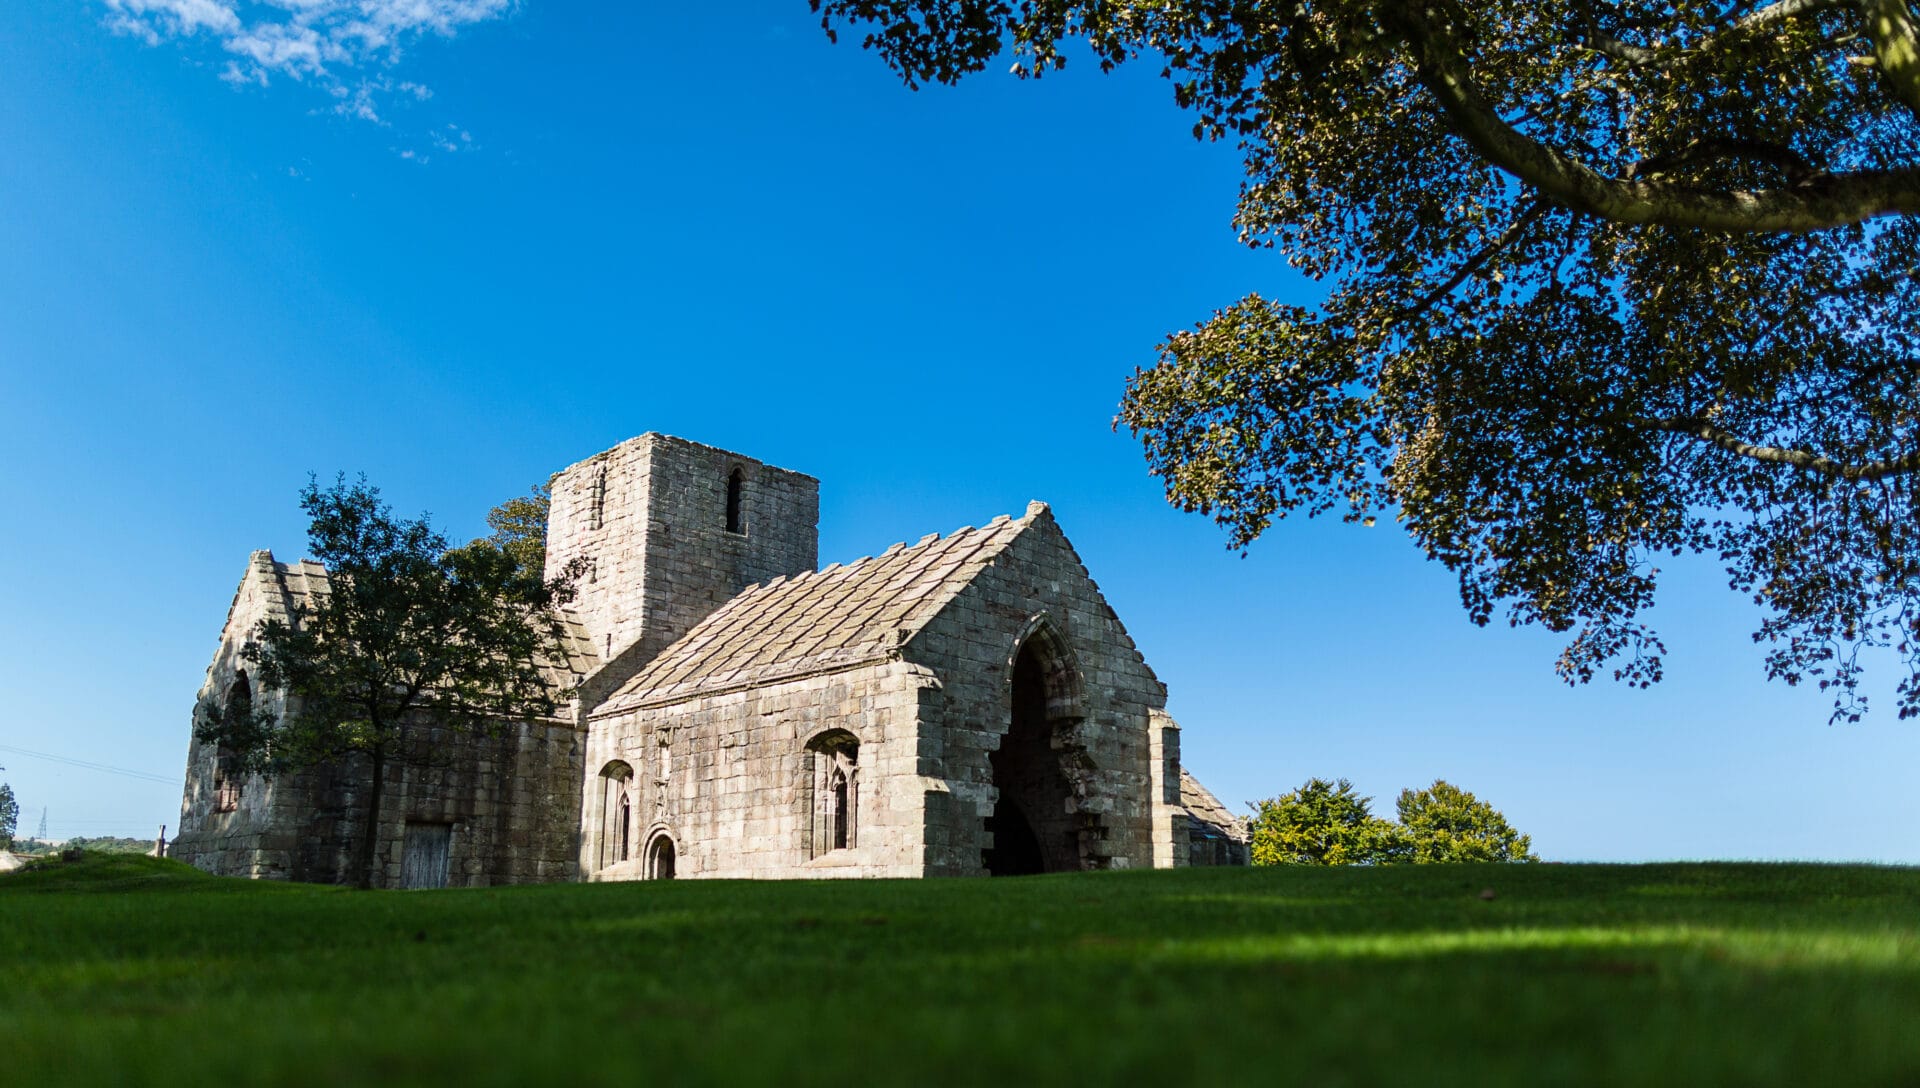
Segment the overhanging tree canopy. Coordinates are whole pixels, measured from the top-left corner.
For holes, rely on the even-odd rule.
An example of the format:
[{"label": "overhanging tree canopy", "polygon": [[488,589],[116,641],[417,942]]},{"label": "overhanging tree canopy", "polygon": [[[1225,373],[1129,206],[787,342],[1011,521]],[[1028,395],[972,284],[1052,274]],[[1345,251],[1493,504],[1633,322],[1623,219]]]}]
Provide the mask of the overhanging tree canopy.
[{"label": "overhanging tree canopy", "polygon": [[1157,56],[1200,137],[1237,139],[1247,164],[1235,222],[1246,243],[1270,247],[1330,290],[1317,310],[1250,295],[1159,345],[1159,363],[1132,378],[1120,411],[1176,505],[1212,515],[1242,548],[1287,514],[1396,515],[1423,549],[1458,575],[1467,612],[1574,633],[1557,667],[1572,682],[1605,672],[1641,686],[1660,678],[1662,644],[1636,617],[1653,601],[1660,555],[1711,551],[1767,614],[1759,630],[1770,676],[1836,687],[1836,717],[1859,717],[1859,651],[1892,646],[1904,661],[1900,715],[1920,714],[1920,420],[1920,284],[1920,21],[1907,0],[1625,3],[1614,0],[1311,0],[1299,3],[1250,0],[810,0],[830,33],[849,24],[911,84],[954,81],[1010,51],[1022,76],[1060,67],[1076,39],[1104,66]]}]

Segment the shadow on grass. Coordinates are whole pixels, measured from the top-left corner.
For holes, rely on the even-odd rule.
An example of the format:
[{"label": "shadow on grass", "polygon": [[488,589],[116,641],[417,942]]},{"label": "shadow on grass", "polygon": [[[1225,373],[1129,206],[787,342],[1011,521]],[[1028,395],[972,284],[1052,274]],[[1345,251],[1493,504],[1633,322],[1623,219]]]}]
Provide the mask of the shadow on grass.
[{"label": "shadow on grass", "polygon": [[379,1079],[512,1084],[561,1076],[584,1083],[681,1082],[1293,1081],[1320,1084],[1638,1084],[1911,1083],[1920,1078],[1920,871],[1834,866],[1492,866],[1363,870],[1245,870],[1080,874],[992,881],[698,882],[369,893],[213,879],[139,859],[0,879],[0,1020],[24,1083],[265,1081],[320,1084]]}]

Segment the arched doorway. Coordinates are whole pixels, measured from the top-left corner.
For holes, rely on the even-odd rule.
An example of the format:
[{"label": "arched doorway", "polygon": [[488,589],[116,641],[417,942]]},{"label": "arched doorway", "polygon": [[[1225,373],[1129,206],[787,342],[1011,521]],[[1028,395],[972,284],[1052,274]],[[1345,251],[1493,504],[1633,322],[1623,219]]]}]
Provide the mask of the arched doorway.
[{"label": "arched doorway", "polygon": [[646,859],[646,874],[648,879],[659,880],[673,879],[675,874],[675,847],[671,838],[665,832],[654,837],[649,846]]},{"label": "arched doorway", "polygon": [[983,865],[992,876],[1021,875],[1080,869],[1077,816],[1070,810],[1073,791],[1061,762],[1071,745],[1055,746],[1055,733],[1077,725],[1079,710],[1076,676],[1068,649],[1049,626],[1040,625],[1023,641],[1012,666],[1010,726],[998,749],[988,754],[998,798],[985,828],[993,835],[992,845],[981,852]]}]

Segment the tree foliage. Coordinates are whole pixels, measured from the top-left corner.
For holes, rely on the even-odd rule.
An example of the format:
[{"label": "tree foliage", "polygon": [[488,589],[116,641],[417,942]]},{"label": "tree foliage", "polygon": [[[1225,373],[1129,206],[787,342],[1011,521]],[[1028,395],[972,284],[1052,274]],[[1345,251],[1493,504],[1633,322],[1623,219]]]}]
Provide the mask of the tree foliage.
[{"label": "tree foliage", "polygon": [[1606,674],[1642,686],[1661,678],[1663,646],[1639,617],[1653,602],[1663,555],[1710,553],[1766,613],[1758,631],[1770,677],[1834,688],[1836,718],[1858,719],[1861,651],[1890,646],[1904,665],[1897,696],[1903,718],[1920,712],[1920,217],[1920,32],[1910,0],[1482,0],[1138,0],[811,0],[829,33],[850,25],[910,84],[953,81],[1011,50],[1016,73],[1036,76],[1064,64],[1076,41],[1105,67],[1153,55],[1201,137],[1238,141],[1247,167],[1235,221],[1241,236],[1329,287],[1311,310],[1251,294],[1159,345],[1159,362],[1131,378],[1120,412],[1176,506],[1212,515],[1242,548],[1287,514],[1398,517],[1417,544],[1456,574],[1467,613],[1570,633],[1557,669],[1571,683]]},{"label": "tree foliage", "polygon": [[355,864],[358,884],[368,886],[388,762],[419,761],[418,733],[426,726],[476,733],[554,713],[557,696],[541,667],[541,658],[558,659],[558,625],[552,610],[570,599],[575,570],[547,583],[505,551],[483,540],[457,549],[425,519],[399,519],[364,478],[351,484],[342,477],[326,489],[311,480],[299,498],[309,518],[309,551],[328,571],[328,589],[296,604],[290,617],[263,620],[241,652],[257,691],[279,692],[284,706],[279,712],[256,694],[246,706],[209,700],[199,715],[196,737],[225,750],[235,769],[274,775],[345,757],[363,757],[370,774],[366,819]]},{"label": "tree foliage", "polygon": [[1531,862],[1539,859],[1530,852],[1530,836],[1518,833],[1499,812],[1473,794],[1438,779],[1427,790],[1402,790],[1397,802],[1398,830],[1394,860],[1415,863],[1488,862]]},{"label": "tree foliage", "polygon": [[504,552],[515,561],[522,573],[537,579],[543,576],[546,554],[546,535],[551,502],[549,485],[537,483],[527,495],[511,499],[493,508],[487,515],[486,520],[493,533],[483,541]]},{"label": "tree foliage", "polygon": [[1390,858],[1395,839],[1392,825],[1370,814],[1370,798],[1360,797],[1348,779],[1331,782],[1315,777],[1289,793],[1256,804],[1251,827],[1251,858],[1253,865],[1340,865],[1377,863]]},{"label": "tree foliage", "polygon": [[67,849],[83,849],[98,853],[143,855],[149,853],[155,845],[154,840],[115,836],[77,837],[66,840],[62,845]]},{"label": "tree foliage", "polygon": [[0,849],[11,849],[17,829],[18,813],[18,805],[10,784],[0,781]]},{"label": "tree foliage", "polygon": [[1531,862],[1539,859],[1530,852],[1530,837],[1516,832],[1499,812],[1470,793],[1439,779],[1425,790],[1402,790],[1397,803],[1398,824],[1372,815],[1369,798],[1359,796],[1348,779],[1333,782],[1315,777],[1291,792],[1253,805],[1255,814],[1251,822],[1251,860],[1254,865],[1328,865],[1479,862]]}]

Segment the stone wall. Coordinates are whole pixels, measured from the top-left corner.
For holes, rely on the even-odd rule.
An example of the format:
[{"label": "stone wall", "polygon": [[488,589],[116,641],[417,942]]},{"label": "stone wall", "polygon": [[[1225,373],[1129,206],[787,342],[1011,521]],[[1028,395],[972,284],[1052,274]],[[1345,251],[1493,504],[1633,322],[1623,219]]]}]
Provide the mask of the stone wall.
[{"label": "stone wall", "polygon": [[[408,822],[445,825],[451,829],[448,884],[464,886],[567,880],[576,876],[583,729],[568,721],[505,723],[487,734],[454,733],[423,720],[416,729],[410,758],[388,762],[374,884],[394,887],[399,881],[400,851]],[[217,874],[341,883],[352,879],[353,848],[363,832],[370,774],[364,759],[352,759],[266,780],[254,775],[242,783],[235,807],[225,812],[218,803],[218,757],[212,746],[189,741],[181,818],[169,855]],[[316,564],[277,565],[269,552],[253,552],[199,697],[224,701],[245,668],[239,652],[262,618],[285,615]],[[286,704],[272,691],[257,691],[253,697],[260,708],[284,713]]]},{"label": "stone wall", "polygon": [[1152,776],[1150,810],[1153,862],[1156,869],[1188,865],[1189,853],[1188,834],[1189,818],[1182,802],[1180,727],[1163,709],[1156,708],[1150,712],[1149,754]]},{"label": "stone wall", "polygon": [[[951,798],[945,813],[929,812],[928,822],[943,821],[941,849],[930,852],[927,875],[973,875],[985,872],[981,855],[994,844],[985,827],[999,797],[991,757],[1009,731],[1013,702],[1011,669],[1024,643],[1037,638],[1057,647],[1048,654],[1060,670],[1047,694],[1054,727],[1052,743],[1070,787],[1065,803],[1083,868],[1147,867],[1156,864],[1152,714],[1164,706],[1165,689],[1146,665],[1048,511],[1035,506],[1033,522],[972,584],[902,648],[907,658],[932,670],[943,682],[941,695],[929,708],[922,773],[945,780]],[[1050,828],[1061,826],[1053,812],[1036,816]],[[1161,845],[1171,859],[1172,843]]]},{"label": "stone wall", "polygon": [[[402,846],[408,824],[436,824],[451,828],[448,886],[482,886],[571,880],[576,877],[578,796],[582,748],[580,731],[568,723],[503,723],[496,733],[455,733],[422,722],[407,759],[389,758],[381,804],[382,816],[372,878],[375,887],[399,887]],[[219,875],[279,878],[321,883],[349,883],[355,879],[355,847],[364,832],[371,773],[367,758],[356,756],[265,781],[255,777],[244,791],[240,810],[222,814],[200,806],[186,816],[169,855]]]},{"label": "stone wall", "polygon": [[[240,781],[237,805],[230,811],[219,811],[216,783],[221,776],[216,750],[193,736],[209,699],[223,706],[245,669],[239,653],[251,632],[268,616],[285,618],[287,597],[283,577],[269,551],[253,551],[230,608],[220,641],[189,716],[189,740],[181,814],[169,855],[218,875],[285,878],[291,875],[293,840],[281,823],[286,800],[275,784],[255,775]],[[275,692],[255,692],[256,704],[263,709],[284,709]]]},{"label": "stone wall", "polygon": [[[595,694],[604,695],[692,626],[749,584],[813,570],[817,563],[818,480],[736,454],[664,435],[646,434],[566,468],[553,479],[548,541],[548,576],[578,557],[590,563],[572,607],[593,634],[596,649],[609,665],[595,681]],[[728,481],[736,470],[741,475],[741,532],[728,531]]]},{"label": "stone wall", "polygon": [[[732,688],[635,705],[624,695],[617,708],[591,716],[583,795],[581,867],[594,879],[636,879],[650,875],[648,846],[663,833],[674,843],[676,877],[754,877],[979,875],[988,871],[985,854],[999,845],[989,825],[1003,794],[1017,795],[1036,830],[1046,870],[1167,866],[1186,861],[1185,809],[1179,806],[1178,729],[1163,712],[1165,694],[1044,505],[1035,507],[1015,538],[917,630],[906,631],[888,660],[756,685],[750,671]],[[839,729],[858,740],[857,843],[844,850],[819,850],[820,777],[808,741]],[[629,800],[625,861],[611,848],[623,835],[616,813],[623,787]],[[1013,736],[1018,713],[1046,730]],[[1024,690],[1018,700],[1013,677],[1025,650]]]},{"label": "stone wall", "polygon": [[[638,879],[646,873],[650,848],[661,834],[671,839],[677,876],[756,878],[923,875],[927,856],[924,793],[943,784],[922,780],[918,719],[924,694],[937,685],[927,671],[902,662],[883,663],[617,712],[592,719],[586,760],[588,775],[581,812],[581,870],[596,880]],[[851,809],[855,820],[848,849],[823,848],[816,824],[825,798],[814,788],[817,753],[808,744],[842,730],[858,743]],[[629,857],[621,862],[610,848],[619,832],[600,782],[608,766],[633,773]]]},{"label": "stone wall", "polygon": [[[448,886],[484,886],[574,880],[578,838],[577,803],[583,746],[581,732],[567,722],[503,723],[490,733],[456,732],[422,722],[412,740],[409,759],[387,761],[372,882],[377,887],[400,887],[403,842],[408,824],[444,825],[451,830]],[[363,834],[371,775],[368,759],[358,756],[296,776],[280,788],[285,826],[298,829],[290,874],[295,880],[343,884],[354,880],[354,849]]]}]

